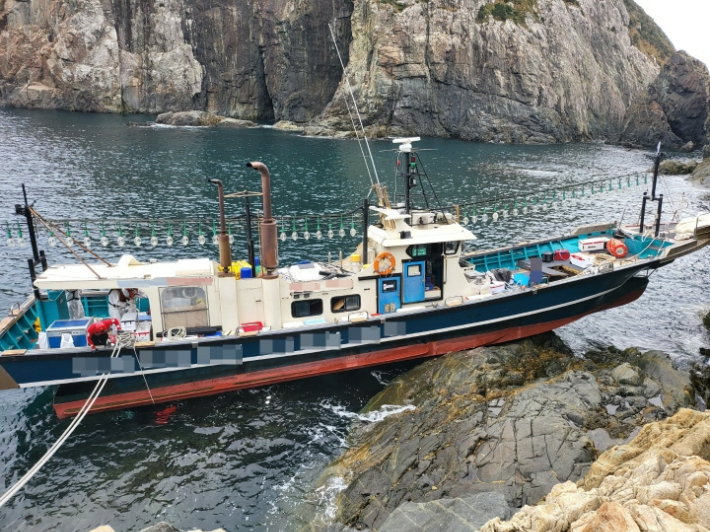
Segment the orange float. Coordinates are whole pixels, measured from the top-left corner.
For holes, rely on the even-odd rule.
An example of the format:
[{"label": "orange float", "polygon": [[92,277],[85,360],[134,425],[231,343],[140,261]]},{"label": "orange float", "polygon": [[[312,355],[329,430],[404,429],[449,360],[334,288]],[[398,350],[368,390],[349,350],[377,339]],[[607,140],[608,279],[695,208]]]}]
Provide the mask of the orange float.
[{"label": "orange float", "polygon": [[612,255],[617,258],[621,258],[625,257],[628,253],[628,248],[621,240],[617,239],[612,239],[607,242],[606,247],[607,251]]},{"label": "orange float", "polygon": [[[379,275],[384,276],[391,274],[394,269],[396,264],[396,260],[392,253],[388,252],[381,252],[376,258],[373,264],[373,268]],[[381,262],[383,263],[381,269]]]}]

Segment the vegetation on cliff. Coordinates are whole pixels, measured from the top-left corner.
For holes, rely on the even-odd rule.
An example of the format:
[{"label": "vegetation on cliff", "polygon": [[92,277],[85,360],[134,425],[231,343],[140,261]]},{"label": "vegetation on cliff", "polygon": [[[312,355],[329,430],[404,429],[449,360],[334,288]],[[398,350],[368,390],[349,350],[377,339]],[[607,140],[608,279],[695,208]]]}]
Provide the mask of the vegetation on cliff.
[{"label": "vegetation on cliff", "polygon": [[536,9],[537,0],[497,0],[493,3],[489,3],[485,4],[479,9],[476,21],[480,23],[486,22],[491,16],[495,19],[500,21],[511,20],[517,24],[524,25],[527,14],[531,14],[536,20],[538,17]]},{"label": "vegetation on cliff", "polygon": [[629,34],[633,44],[641,51],[648,56],[654,58],[663,66],[675,51],[675,49],[673,45],[665,34],[652,18],[633,0],[623,0],[630,17],[629,26]]}]

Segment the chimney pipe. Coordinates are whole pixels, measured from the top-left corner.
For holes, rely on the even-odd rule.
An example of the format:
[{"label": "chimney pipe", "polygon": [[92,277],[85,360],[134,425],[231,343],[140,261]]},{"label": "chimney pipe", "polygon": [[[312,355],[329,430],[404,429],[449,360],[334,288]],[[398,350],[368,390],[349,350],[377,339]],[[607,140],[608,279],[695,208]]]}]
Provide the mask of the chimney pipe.
[{"label": "chimney pipe", "polygon": [[218,240],[220,259],[220,264],[224,272],[228,272],[232,262],[231,250],[229,242],[229,238],[226,227],[225,209],[223,184],[221,180],[217,179],[208,179],[208,182],[214,184],[218,187],[218,194],[220,217],[220,227],[218,236]]},{"label": "chimney pipe", "polygon": [[277,225],[272,215],[270,176],[268,168],[262,162],[249,162],[246,166],[254,169],[260,172],[262,180],[263,206],[264,210],[264,218],[260,225],[260,247],[261,257],[262,277],[269,278],[275,278],[278,276],[275,272],[278,267],[278,248]]}]

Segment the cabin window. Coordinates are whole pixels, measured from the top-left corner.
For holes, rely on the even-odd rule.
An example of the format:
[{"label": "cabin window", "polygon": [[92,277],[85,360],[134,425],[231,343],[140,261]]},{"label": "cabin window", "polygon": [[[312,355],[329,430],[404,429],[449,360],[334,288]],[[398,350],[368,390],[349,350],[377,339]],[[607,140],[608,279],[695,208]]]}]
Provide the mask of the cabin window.
[{"label": "cabin window", "polygon": [[410,277],[416,277],[421,276],[421,265],[419,264],[414,264],[416,265],[411,265],[407,266],[407,276]]},{"label": "cabin window", "polygon": [[343,296],[335,297],[331,299],[331,311],[334,313],[350,311],[356,311],[360,309],[361,305],[361,300],[360,295],[356,294],[355,295]]},{"label": "cabin window", "polygon": [[435,257],[441,256],[443,252],[443,243],[434,243],[428,244],[414,245],[410,246],[406,249],[406,253],[412,258]]},{"label": "cabin window", "polygon": [[408,248],[407,252],[412,258],[423,257],[429,255],[429,245],[415,245]]},{"label": "cabin window", "polygon": [[444,251],[446,255],[453,255],[458,251],[459,243],[460,242],[446,242],[445,244]]},{"label": "cabin window", "polygon": [[209,326],[209,322],[207,300],[206,294],[204,289],[200,287],[169,287],[161,289],[160,296],[163,319],[163,327],[165,331],[175,327],[204,327]]},{"label": "cabin window", "polygon": [[297,318],[322,315],[323,311],[323,303],[321,299],[315,299],[311,300],[293,301],[291,308],[291,313],[293,318]]}]

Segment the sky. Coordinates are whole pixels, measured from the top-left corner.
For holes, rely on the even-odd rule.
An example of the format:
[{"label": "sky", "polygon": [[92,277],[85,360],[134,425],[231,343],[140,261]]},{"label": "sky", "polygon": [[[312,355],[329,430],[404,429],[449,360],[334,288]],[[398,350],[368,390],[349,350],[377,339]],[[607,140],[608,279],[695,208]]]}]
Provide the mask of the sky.
[{"label": "sky", "polygon": [[676,49],[685,51],[702,61],[710,67],[710,0],[635,0],[656,22],[664,31],[674,45]]}]

